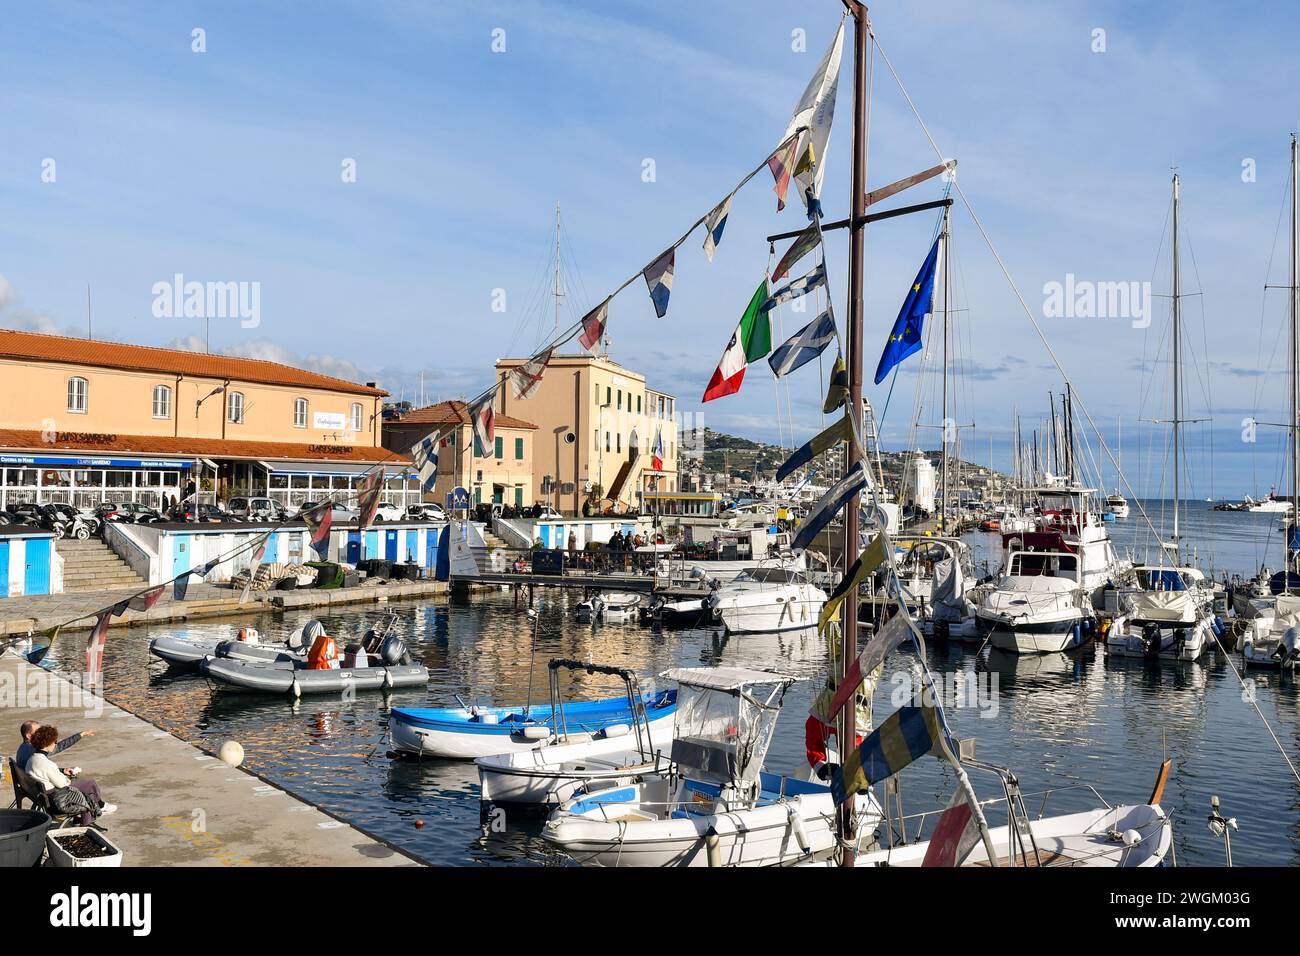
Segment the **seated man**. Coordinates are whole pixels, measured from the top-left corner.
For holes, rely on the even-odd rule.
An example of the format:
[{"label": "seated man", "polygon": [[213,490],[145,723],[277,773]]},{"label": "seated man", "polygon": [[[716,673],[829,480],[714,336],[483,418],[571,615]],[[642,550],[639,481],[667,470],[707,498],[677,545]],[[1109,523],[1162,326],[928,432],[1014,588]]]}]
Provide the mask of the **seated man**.
[{"label": "seated man", "polygon": [[[24,721],[20,727],[22,742],[16,752],[14,758],[18,766],[25,769],[27,764],[34,752],[31,742],[32,736],[42,725],[34,721]],[[95,732],[88,730],[70,736],[58,741],[52,753],[56,754],[73,746],[82,739],[95,736]]]}]

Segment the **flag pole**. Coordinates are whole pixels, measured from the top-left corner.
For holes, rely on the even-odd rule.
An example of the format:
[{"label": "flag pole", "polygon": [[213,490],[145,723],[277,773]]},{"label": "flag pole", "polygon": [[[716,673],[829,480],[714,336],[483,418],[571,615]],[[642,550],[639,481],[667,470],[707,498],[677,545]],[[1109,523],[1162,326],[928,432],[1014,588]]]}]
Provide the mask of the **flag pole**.
[{"label": "flag pole", "polygon": [[[867,46],[870,28],[866,5],[858,0],[842,0],[854,22],[854,76],[851,195],[849,233],[847,346],[848,356],[850,414],[855,431],[860,431],[862,412],[863,261],[866,200],[866,70]],[[858,653],[858,595],[856,587],[851,589],[844,603],[839,669],[840,683],[847,679],[851,661],[855,661]],[[848,502],[844,522],[844,569],[850,568],[858,552],[860,493],[854,493]],[[855,860],[854,831],[854,800],[848,799],[838,809],[839,834],[842,848],[840,866],[853,867]],[[856,705],[841,708],[838,742],[842,761],[856,744]],[[854,441],[847,448],[847,472],[861,461],[861,451]]]}]

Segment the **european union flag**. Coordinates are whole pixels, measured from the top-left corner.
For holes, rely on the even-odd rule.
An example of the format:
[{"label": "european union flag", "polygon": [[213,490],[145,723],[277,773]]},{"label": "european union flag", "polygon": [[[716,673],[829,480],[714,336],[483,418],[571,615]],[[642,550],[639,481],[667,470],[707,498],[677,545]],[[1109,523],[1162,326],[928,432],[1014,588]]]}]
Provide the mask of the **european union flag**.
[{"label": "european union flag", "polygon": [[926,315],[932,312],[933,290],[937,270],[939,241],[937,237],[907,296],[893,327],[879,362],[874,381],[879,385],[892,369],[907,357],[920,350],[923,322]]}]

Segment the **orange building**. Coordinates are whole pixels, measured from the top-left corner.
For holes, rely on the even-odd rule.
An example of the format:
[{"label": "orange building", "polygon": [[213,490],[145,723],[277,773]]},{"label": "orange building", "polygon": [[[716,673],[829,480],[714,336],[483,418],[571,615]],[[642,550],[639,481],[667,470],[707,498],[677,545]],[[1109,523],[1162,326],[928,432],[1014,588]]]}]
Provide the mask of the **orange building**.
[{"label": "orange building", "polygon": [[361,474],[380,462],[388,465],[384,499],[399,504],[420,499],[408,456],[383,448],[381,407],[387,393],[372,383],[360,384],[267,361],[0,329],[0,508],[20,501],[65,502],[88,507],[104,501],[136,501],[156,507],[164,495],[174,499],[193,486],[202,501],[224,500],[234,495],[267,495],[289,508],[327,495],[346,496]]}]

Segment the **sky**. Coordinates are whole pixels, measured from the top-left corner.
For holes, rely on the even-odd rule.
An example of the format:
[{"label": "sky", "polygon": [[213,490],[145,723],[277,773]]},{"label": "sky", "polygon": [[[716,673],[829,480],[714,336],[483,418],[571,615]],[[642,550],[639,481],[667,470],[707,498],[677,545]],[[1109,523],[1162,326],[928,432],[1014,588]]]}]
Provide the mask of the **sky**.
[{"label": "sky", "polygon": [[[10,6],[0,33],[0,326],[82,335],[103,339],[203,349],[271,359],[370,382],[412,401],[472,396],[490,384],[496,358],[531,352],[552,329],[555,205],[562,207],[563,321],[570,324],[658,255],[770,154],[841,18],[839,1],[533,0],[336,1],[312,4],[72,3]],[[1139,494],[1169,493],[1170,379],[1170,176],[1180,173],[1183,341],[1184,495],[1213,498],[1263,492],[1286,479],[1281,429],[1262,424],[1252,437],[1242,419],[1278,422],[1287,415],[1286,291],[1264,287],[1287,282],[1288,137],[1300,121],[1300,62],[1292,48],[1300,10],[1289,4],[1135,4],[1127,2],[879,2],[870,7],[875,32],[939,149],[937,155],[880,55],[873,61],[868,182],[874,188],[952,157],[979,226],[960,198],[953,208],[950,409],[966,458],[1008,469],[1013,418],[1030,434],[1064,381],[1019,302],[1017,288],[1072,382],[1097,481],[1113,487],[1116,462]],[[679,248],[669,313],[657,319],[640,278],[610,303],[609,355],[677,397],[692,424],[789,445],[820,430],[821,375],[815,362],[775,385],[766,365],[751,366],[741,393],[700,406],[699,397],[768,262],[768,233],[798,230],[806,221],[798,201],[779,214],[766,170],[739,192],[714,262],[705,259],[699,230]],[[930,211],[868,227],[865,263],[865,361],[869,374],[938,224]],[[907,360],[893,382],[867,388],[886,449],[937,445],[939,337],[924,354]],[[1070,277],[1090,283],[1151,283],[1151,319],[1051,315],[1046,288]],[[184,281],[255,283],[258,321],[159,315],[157,284]],[[822,196],[828,220],[848,213],[851,86],[848,44]],[[845,321],[847,235],[829,232],[826,259],[834,311]],[[805,312],[780,309],[775,334],[789,335],[826,305],[821,295]],[[881,206],[935,200],[946,187],[936,179]],[[1116,454],[1108,461],[1083,409]]]}]

